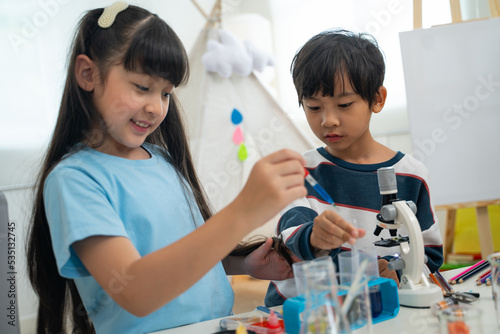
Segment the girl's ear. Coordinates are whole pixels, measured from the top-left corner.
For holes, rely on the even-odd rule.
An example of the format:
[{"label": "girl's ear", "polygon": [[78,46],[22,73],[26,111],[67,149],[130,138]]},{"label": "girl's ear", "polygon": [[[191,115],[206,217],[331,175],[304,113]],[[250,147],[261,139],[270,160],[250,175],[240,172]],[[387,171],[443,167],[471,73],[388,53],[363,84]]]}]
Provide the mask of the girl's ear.
[{"label": "girl's ear", "polygon": [[387,91],[385,87],[384,86],[380,86],[375,97],[375,100],[371,107],[373,113],[379,113],[383,108],[384,107],[387,95]]},{"label": "girl's ear", "polygon": [[76,57],[75,64],[75,74],[76,80],[79,86],[84,90],[90,92],[94,90],[95,82],[95,76],[97,75],[95,63],[87,56],[82,54]]}]

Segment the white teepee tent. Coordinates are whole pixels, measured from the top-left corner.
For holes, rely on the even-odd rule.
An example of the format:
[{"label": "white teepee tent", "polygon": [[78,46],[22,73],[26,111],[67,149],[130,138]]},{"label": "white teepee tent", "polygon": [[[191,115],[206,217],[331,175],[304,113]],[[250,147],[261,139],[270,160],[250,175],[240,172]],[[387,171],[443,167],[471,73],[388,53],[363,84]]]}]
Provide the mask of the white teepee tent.
[{"label": "white teepee tent", "polygon": [[[190,78],[188,84],[176,90],[176,94],[183,108],[194,161],[197,172],[213,207],[217,211],[233,200],[242,188],[254,163],[263,156],[283,148],[291,148],[301,153],[314,147],[313,143],[297,128],[263,84],[253,73],[248,76],[233,75],[228,78],[223,77],[216,73],[207,71],[202,62],[202,57],[207,49],[207,40],[218,39],[219,35],[214,23],[220,18],[220,1],[212,11],[205,27],[201,32],[189,56],[190,64]],[[239,157],[240,144],[233,142],[233,136],[237,127],[231,119],[233,109],[237,109],[244,118],[239,125],[243,136],[243,143],[247,150],[247,158],[242,161]]]}]

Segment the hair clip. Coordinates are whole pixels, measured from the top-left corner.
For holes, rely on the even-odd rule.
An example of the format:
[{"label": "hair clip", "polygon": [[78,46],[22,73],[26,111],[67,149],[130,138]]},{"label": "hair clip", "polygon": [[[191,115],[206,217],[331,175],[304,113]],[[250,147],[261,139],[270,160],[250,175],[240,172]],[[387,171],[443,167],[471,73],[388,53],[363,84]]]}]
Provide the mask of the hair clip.
[{"label": "hair clip", "polygon": [[114,22],[117,14],[128,8],[129,4],[124,1],[118,1],[105,8],[103,12],[99,18],[97,24],[102,28],[109,28]]}]

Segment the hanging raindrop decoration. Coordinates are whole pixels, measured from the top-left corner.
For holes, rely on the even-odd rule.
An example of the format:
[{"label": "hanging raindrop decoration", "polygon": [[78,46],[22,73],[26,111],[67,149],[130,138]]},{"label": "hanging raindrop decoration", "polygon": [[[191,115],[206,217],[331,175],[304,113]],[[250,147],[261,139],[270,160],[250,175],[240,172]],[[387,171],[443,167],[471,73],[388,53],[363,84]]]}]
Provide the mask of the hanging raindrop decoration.
[{"label": "hanging raindrop decoration", "polygon": [[234,108],[231,114],[231,120],[234,125],[236,125],[236,128],[233,134],[233,142],[237,145],[239,145],[238,154],[238,159],[241,161],[247,160],[248,154],[246,147],[244,143],[244,136],[240,125],[239,124],[243,121],[243,117],[241,113],[235,108]]},{"label": "hanging raindrop decoration", "polygon": [[236,145],[240,145],[244,140],[243,134],[240,126],[237,126],[233,134],[233,141]]},{"label": "hanging raindrop decoration", "polygon": [[243,118],[242,114],[235,108],[234,108],[231,115],[231,120],[234,125],[238,125],[242,122]]}]

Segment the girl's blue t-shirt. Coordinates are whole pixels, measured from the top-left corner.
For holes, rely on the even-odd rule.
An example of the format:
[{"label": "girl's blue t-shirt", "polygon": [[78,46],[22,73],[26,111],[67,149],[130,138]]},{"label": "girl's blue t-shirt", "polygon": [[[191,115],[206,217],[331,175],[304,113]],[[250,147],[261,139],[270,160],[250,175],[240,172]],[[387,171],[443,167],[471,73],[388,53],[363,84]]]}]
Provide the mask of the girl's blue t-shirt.
[{"label": "girl's blue t-shirt", "polygon": [[[142,256],[164,247],[182,238],[204,223],[203,219],[187,183],[160,154],[160,148],[149,144],[144,144],[152,158],[144,160],[130,160],[105,154],[87,147],[83,147],[60,162],[50,173],[44,185],[44,203],[57,264],[60,274],[65,277],[74,279],[84,305],[98,333],[145,333],[230,315],[234,299],[234,295],[224,270],[220,262],[195,284],[185,292],[158,310],[145,317],[136,317],[126,311],[113,301],[106,292],[123,288],[134,278],[118,272],[113,274],[116,279],[109,282],[109,286],[101,287],[88,272],[71,247],[73,243],[91,236],[121,236],[129,238]],[[204,245],[192,245],[192,247],[204,247]]]}]

